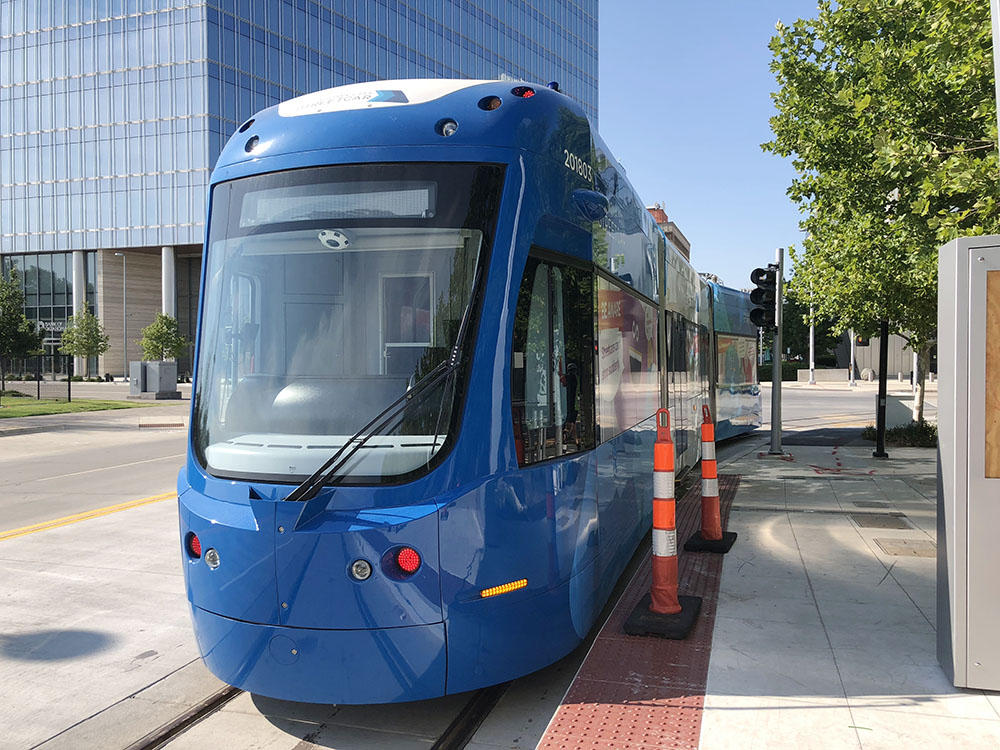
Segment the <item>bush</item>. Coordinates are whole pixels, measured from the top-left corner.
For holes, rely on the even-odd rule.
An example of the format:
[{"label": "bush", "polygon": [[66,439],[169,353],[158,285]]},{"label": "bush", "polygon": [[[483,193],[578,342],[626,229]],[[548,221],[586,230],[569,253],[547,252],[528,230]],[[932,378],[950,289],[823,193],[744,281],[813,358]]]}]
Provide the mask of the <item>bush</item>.
[{"label": "bush", "polygon": [[[886,433],[886,444],[895,447],[936,447],[938,433],[936,424],[924,421],[887,429]],[[874,442],[876,438],[876,427],[870,424],[862,431],[862,438]]]},{"label": "bush", "polygon": [[144,359],[150,361],[158,361],[170,359],[176,359],[186,353],[188,342],[179,332],[177,320],[160,312],[152,324],[142,329],[139,343],[142,350]]},{"label": "bush", "polygon": [[[782,381],[797,381],[797,372],[802,369],[808,369],[808,363],[798,362],[782,362]],[[766,363],[758,366],[758,374],[760,382],[771,382],[772,376],[772,363]]]}]

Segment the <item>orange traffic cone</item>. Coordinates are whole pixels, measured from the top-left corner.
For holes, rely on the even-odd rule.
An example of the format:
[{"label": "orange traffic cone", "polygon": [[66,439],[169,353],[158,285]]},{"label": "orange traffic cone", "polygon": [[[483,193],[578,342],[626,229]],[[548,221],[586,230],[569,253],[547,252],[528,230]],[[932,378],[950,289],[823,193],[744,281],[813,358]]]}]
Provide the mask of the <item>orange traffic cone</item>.
[{"label": "orange traffic cone", "polygon": [[703,551],[726,553],[731,549],[737,537],[736,532],[722,532],[720,501],[715,446],[714,427],[708,405],[703,405],[702,444],[702,456],[701,460],[702,474],[701,529],[693,535],[684,545],[685,551]]},{"label": "orange traffic cone", "polygon": [[678,570],[674,478],[675,459],[673,442],[671,438],[669,413],[667,409],[659,409],[657,413],[657,437],[654,448],[652,553],[652,581],[650,594],[643,597],[631,614],[624,627],[626,633],[632,635],[654,635],[674,639],[682,639],[691,631],[700,608],[701,598],[678,595]]}]

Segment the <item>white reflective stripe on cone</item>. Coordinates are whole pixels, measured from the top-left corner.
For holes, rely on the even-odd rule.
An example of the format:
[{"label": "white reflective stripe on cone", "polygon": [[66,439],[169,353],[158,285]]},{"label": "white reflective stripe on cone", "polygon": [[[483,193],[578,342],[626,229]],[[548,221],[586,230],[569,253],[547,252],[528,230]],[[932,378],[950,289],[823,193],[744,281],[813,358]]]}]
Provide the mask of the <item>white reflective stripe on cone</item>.
[{"label": "white reflective stripe on cone", "polygon": [[677,545],[676,530],[666,530],[653,528],[652,533],[652,549],[653,555],[661,557],[673,557],[677,555]]},{"label": "white reflective stripe on cone", "polygon": [[702,478],[702,497],[716,497],[719,495],[718,480],[717,478]]},{"label": "white reflective stripe on cone", "polygon": [[702,459],[712,460],[716,459],[716,450],[714,441],[704,441],[702,444]]},{"label": "white reflective stripe on cone", "polygon": [[674,499],[675,483],[673,471],[654,471],[653,476],[653,497],[659,499]]}]

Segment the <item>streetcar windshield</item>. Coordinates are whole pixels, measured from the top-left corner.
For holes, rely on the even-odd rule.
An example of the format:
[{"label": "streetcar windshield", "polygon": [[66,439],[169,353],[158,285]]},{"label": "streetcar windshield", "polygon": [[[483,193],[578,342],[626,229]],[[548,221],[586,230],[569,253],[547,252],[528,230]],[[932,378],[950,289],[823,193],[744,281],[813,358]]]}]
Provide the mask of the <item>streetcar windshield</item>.
[{"label": "streetcar windshield", "polygon": [[[471,299],[479,265],[485,264],[502,188],[503,166],[469,164],[378,164],[311,168],[254,176],[218,184],[213,188],[192,434],[195,450],[208,471],[222,477],[295,481],[312,473],[372,419],[450,355]],[[456,383],[468,373],[462,370],[415,397],[390,427],[365,442],[340,474],[348,481],[397,481],[427,469],[447,444],[454,426]]]}]

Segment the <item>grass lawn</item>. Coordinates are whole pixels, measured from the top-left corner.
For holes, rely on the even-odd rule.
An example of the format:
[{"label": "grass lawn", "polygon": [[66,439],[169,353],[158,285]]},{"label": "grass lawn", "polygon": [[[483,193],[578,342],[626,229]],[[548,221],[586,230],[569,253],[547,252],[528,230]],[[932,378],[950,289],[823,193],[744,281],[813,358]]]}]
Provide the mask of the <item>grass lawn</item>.
[{"label": "grass lawn", "polygon": [[129,408],[150,406],[154,403],[114,400],[88,399],[74,399],[68,403],[64,400],[45,398],[38,400],[32,397],[15,397],[5,393],[0,400],[0,419],[5,418],[19,417]]}]

